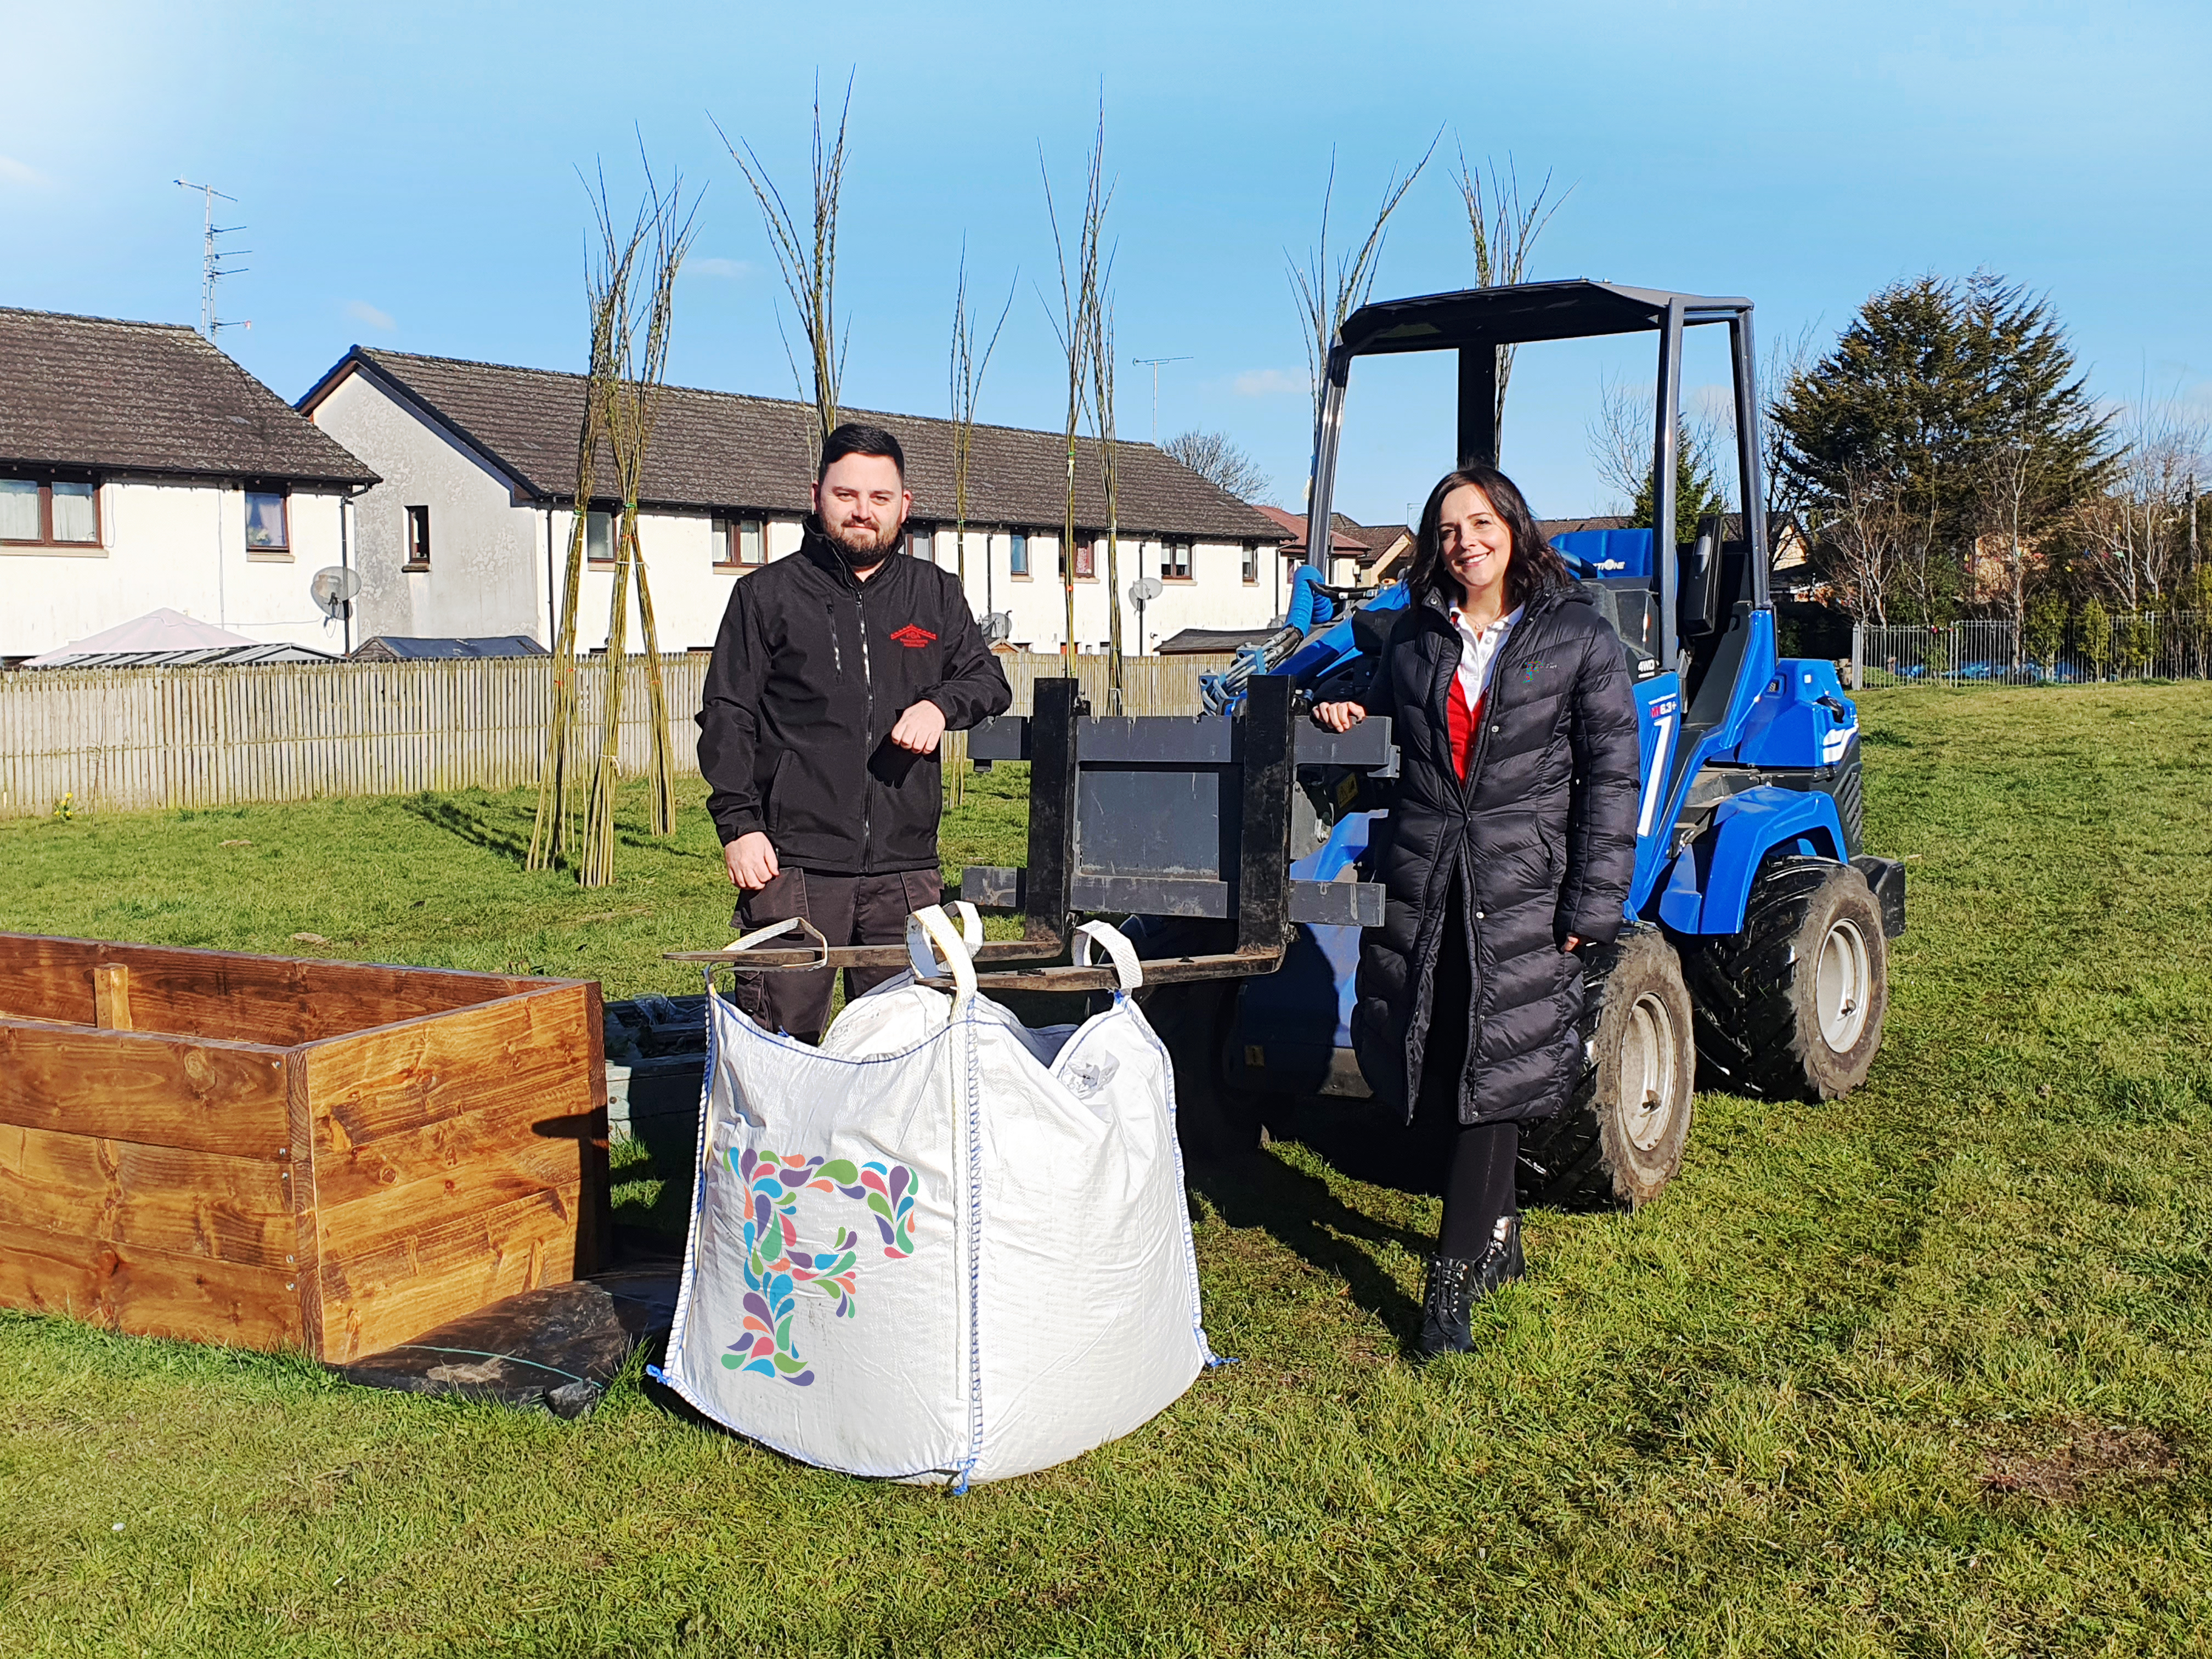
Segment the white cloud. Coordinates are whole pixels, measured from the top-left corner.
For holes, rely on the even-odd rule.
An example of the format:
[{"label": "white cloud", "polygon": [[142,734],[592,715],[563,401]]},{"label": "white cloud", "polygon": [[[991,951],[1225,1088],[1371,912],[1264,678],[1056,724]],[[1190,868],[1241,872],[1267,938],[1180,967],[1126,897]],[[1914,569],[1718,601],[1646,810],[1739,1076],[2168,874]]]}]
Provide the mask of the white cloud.
[{"label": "white cloud", "polygon": [[384,311],[365,301],[356,300],[346,302],[344,309],[347,315],[356,320],[382,331],[393,331],[397,325],[393,318]]},{"label": "white cloud", "polygon": [[1270,368],[1242,372],[1232,380],[1232,389],[1238,396],[1260,397],[1295,394],[1304,396],[1310,390],[1307,379],[1304,374]]},{"label": "white cloud", "polygon": [[46,175],[27,164],[4,155],[0,155],[0,182],[31,186],[43,185],[49,182]]},{"label": "white cloud", "polygon": [[757,269],[750,261],[714,256],[687,258],[683,268],[686,273],[734,279],[749,276]]}]

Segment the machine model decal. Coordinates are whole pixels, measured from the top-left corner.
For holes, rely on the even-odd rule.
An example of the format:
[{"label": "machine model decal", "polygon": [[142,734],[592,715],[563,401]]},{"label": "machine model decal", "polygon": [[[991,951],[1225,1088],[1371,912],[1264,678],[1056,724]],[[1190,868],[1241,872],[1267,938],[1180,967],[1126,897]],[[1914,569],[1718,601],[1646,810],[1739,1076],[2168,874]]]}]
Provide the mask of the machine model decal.
[{"label": "machine model decal", "polygon": [[1650,835],[1664,788],[1672,736],[1676,717],[1674,700],[1668,699],[1653,706],[1657,737],[1655,749],[1645,781],[1637,832],[1639,839]]},{"label": "machine model decal", "polygon": [[855,1316],[858,1233],[841,1224],[830,1246],[819,1249],[799,1240],[795,1217],[796,1196],[801,1189],[837,1194],[863,1201],[876,1220],[886,1260],[902,1260],[913,1253],[912,1218],[917,1185],[912,1170],[902,1164],[803,1158],[748,1148],[727,1153],[729,1165],[745,1187],[744,1334],[720,1358],[724,1367],[781,1378],[796,1386],[811,1386],[816,1375],[796,1353],[792,1328],[799,1294],[811,1294],[834,1299],[836,1317]]}]

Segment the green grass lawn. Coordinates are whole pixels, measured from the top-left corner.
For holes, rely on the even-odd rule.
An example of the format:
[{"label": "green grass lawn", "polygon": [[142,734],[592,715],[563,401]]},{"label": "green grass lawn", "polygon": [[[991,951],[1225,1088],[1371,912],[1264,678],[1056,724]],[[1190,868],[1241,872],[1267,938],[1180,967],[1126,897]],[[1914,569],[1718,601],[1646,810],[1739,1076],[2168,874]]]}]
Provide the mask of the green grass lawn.
[{"label": "green grass lawn", "polygon": [[[818,1473],[676,1416],[627,1383],[580,1424],[346,1388],[305,1361],[118,1337],[64,1321],[0,1314],[0,1652],[13,1653],[2212,1653],[2212,687],[1884,693],[1865,698],[1870,847],[1911,860],[1911,931],[1894,946],[1889,1038],[1869,1085],[1823,1106],[1703,1095],[1682,1178],[1637,1216],[1531,1216],[1528,1278],[1482,1306],[1475,1353],[1417,1372],[1404,1361],[1434,1200],[1349,1181],[1296,1144],[1193,1176],[1208,1329],[1218,1351],[1241,1356],[1140,1431],[1057,1470],[954,1498]],[[519,869],[530,801],[499,794],[0,825],[0,927],[601,976],[613,994],[690,986],[658,952],[720,941],[730,901],[695,793],[674,847],[626,839],[618,886],[592,893]],[[1019,861],[1017,781],[1002,776],[948,828],[948,860]]]}]

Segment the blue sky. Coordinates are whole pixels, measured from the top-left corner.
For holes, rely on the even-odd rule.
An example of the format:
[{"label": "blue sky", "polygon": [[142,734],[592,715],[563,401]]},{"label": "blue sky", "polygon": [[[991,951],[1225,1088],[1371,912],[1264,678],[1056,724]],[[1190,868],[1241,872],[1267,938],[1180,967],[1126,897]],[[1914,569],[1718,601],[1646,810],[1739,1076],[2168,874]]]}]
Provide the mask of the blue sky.
[{"label": "blue sky", "polygon": [[[1016,300],[982,401],[985,419],[1057,427],[1066,390],[1036,285],[1053,281],[1038,153],[1072,193],[1103,86],[1112,173],[1123,434],[1150,435],[1150,378],[1127,358],[1188,355],[1161,374],[1158,430],[1225,429],[1298,501],[1309,448],[1303,352],[1284,258],[1310,242],[1333,149],[1345,225],[1443,128],[1440,153],[1393,223],[1376,294],[1427,292],[1472,281],[1466,226],[1445,164],[1455,143],[1571,189],[1531,271],[1753,296],[1769,343],[1814,325],[1825,342],[1872,289],[1904,276],[1989,266],[2051,295],[2102,396],[2212,401],[2212,323],[2198,295],[2212,252],[2206,198],[2212,8],[2181,3],[1550,3],[981,5],[126,5],[17,3],[0,139],[0,304],[187,322],[197,320],[200,204],[170,180],[207,180],[235,196],[249,271],[225,286],[225,312],[254,322],[223,343],[282,394],[295,398],[351,343],[556,368],[580,368],[586,199],[574,169],[604,160],[618,202],[636,191],[636,128],[657,167],[706,187],[696,261],[681,290],[672,380],[790,396],[776,318],[781,292],[750,197],[708,118],[751,141],[788,191],[803,186],[811,88],[856,76],[839,298],[851,329],[848,404],[943,414],[951,286],[963,234],[974,283]],[[1648,374],[1644,346],[1527,353],[1507,419],[1504,459],[1547,516],[1601,509],[1585,427],[1602,378]],[[1341,504],[1369,520],[1395,516],[1451,459],[1448,387],[1441,364],[1398,364],[1355,374]]]}]

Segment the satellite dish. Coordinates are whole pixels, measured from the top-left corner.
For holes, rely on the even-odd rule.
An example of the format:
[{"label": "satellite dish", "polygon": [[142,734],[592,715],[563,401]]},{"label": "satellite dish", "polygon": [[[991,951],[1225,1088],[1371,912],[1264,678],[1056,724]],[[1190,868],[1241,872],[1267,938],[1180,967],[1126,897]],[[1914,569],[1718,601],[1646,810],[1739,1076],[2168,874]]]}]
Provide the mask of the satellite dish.
[{"label": "satellite dish", "polygon": [[1145,576],[1138,579],[1129,586],[1128,597],[1133,604],[1140,606],[1159,598],[1164,591],[1162,582],[1155,577]]},{"label": "satellite dish", "polygon": [[311,581],[311,598],[327,617],[336,619],[343,615],[347,605],[361,591],[362,582],[357,572],[344,567],[325,567],[317,571]]},{"label": "satellite dish", "polygon": [[982,619],[982,630],[987,644],[994,645],[1003,642],[1010,638],[1012,630],[1012,614],[1007,611],[992,611]]}]

